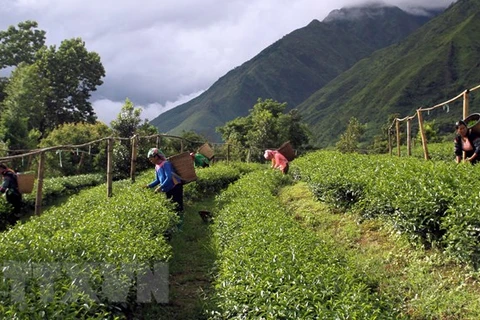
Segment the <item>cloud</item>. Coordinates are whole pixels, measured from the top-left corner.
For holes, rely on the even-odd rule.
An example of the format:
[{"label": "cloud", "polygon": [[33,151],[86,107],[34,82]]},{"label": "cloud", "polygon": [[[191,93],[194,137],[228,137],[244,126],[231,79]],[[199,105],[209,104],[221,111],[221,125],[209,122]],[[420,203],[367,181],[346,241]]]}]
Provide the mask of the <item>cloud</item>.
[{"label": "cloud", "polygon": [[[174,101],[168,101],[164,104],[156,103],[152,103],[145,105],[135,105],[135,108],[142,108],[141,119],[150,121],[157,117],[158,115],[171,109],[179,105],[187,102],[203,93],[203,91],[199,91],[188,95],[181,95]],[[93,102],[93,106],[98,118],[98,120],[110,126],[111,121],[116,119],[125,101],[113,101],[109,99],[98,99]]]},{"label": "cloud", "polygon": [[[98,53],[106,71],[104,82],[92,96],[92,101],[99,118],[110,119],[112,114],[117,115],[127,96],[135,105],[144,106],[144,112],[151,119],[207,89],[220,77],[253,57],[268,46],[292,31],[305,26],[313,20],[322,20],[333,10],[352,5],[357,5],[367,2],[358,0],[321,1],[315,0],[202,0],[136,0],[101,0],[0,0],[0,30],[4,30],[10,25],[17,25],[20,21],[33,20],[39,22],[39,28],[46,31],[47,44],[58,46],[62,40],[78,37],[85,41],[87,49]],[[424,6],[428,8],[449,6],[451,0],[384,0],[386,4],[397,5],[404,9]]]}]

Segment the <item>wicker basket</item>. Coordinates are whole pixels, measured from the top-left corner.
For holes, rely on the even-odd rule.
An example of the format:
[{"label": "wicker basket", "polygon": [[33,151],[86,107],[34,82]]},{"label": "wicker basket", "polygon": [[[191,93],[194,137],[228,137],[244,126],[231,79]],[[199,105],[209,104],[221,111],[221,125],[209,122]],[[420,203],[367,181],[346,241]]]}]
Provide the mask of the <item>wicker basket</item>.
[{"label": "wicker basket", "polygon": [[471,129],[475,134],[480,135],[480,115],[479,113],[475,113],[470,115],[466,118],[464,120],[468,127],[468,129]]},{"label": "wicker basket", "polygon": [[172,164],[176,172],[181,178],[183,183],[186,184],[191,182],[197,180],[196,172],[195,171],[194,164],[193,160],[188,152],[183,153],[179,154],[169,157],[168,159]]},{"label": "wicker basket", "polygon": [[26,193],[31,193],[33,190],[35,176],[33,172],[29,172],[27,173],[17,173],[17,180],[18,184],[19,192],[23,194]]},{"label": "wicker basket", "polygon": [[291,145],[289,141],[288,141],[284,143],[276,150],[279,152],[289,161],[290,161],[294,160],[295,156],[295,152]]},{"label": "wicker basket", "polygon": [[208,143],[204,143],[197,151],[206,157],[210,160],[213,158],[214,154],[214,152]]}]

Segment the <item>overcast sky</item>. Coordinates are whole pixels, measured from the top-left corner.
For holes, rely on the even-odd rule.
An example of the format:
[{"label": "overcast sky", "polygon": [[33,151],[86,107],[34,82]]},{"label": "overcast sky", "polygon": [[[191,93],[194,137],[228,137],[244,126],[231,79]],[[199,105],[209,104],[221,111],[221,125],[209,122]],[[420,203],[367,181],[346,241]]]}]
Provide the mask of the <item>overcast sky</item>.
[{"label": "overcast sky", "polygon": [[[322,21],[330,11],[347,6],[362,4],[365,0],[340,0],[334,1],[314,0],[122,0],[0,0],[0,30],[5,30],[11,25],[17,26],[20,21],[31,20],[37,21],[40,29],[45,30],[47,45],[59,45],[62,40],[80,37],[86,44],[87,50],[98,52],[106,71],[103,85],[99,87],[92,100],[98,119],[108,124],[116,117],[126,98],[142,109],[142,117],[151,120],[166,110],[188,101],[206,90],[216,81],[230,70],[252,58],[262,50],[292,31],[305,26],[315,19]],[[414,6],[423,6],[427,8],[446,7],[455,0],[385,0],[384,3],[398,6],[404,9]]]}]

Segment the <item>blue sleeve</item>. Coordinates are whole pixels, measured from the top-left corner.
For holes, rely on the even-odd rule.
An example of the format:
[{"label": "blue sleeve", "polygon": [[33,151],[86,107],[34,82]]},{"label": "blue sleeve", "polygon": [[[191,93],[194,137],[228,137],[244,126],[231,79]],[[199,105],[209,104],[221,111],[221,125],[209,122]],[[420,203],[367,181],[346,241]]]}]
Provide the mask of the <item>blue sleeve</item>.
[{"label": "blue sleeve", "polygon": [[148,188],[152,188],[158,185],[159,183],[160,185],[160,180],[158,176],[158,170],[155,170],[155,180],[151,182],[148,184]]}]

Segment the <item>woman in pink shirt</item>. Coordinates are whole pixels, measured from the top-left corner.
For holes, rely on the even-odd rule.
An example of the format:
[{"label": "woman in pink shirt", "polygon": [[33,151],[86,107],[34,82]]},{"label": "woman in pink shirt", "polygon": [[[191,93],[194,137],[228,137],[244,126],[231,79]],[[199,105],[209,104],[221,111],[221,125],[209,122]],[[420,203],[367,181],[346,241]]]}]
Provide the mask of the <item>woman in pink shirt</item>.
[{"label": "woman in pink shirt", "polygon": [[271,160],[271,168],[277,169],[281,170],[283,174],[287,174],[288,173],[289,165],[288,161],[285,156],[284,156],[279,152],[275,150],[266,150],[264,154],[265,159],[270,160]]}]

